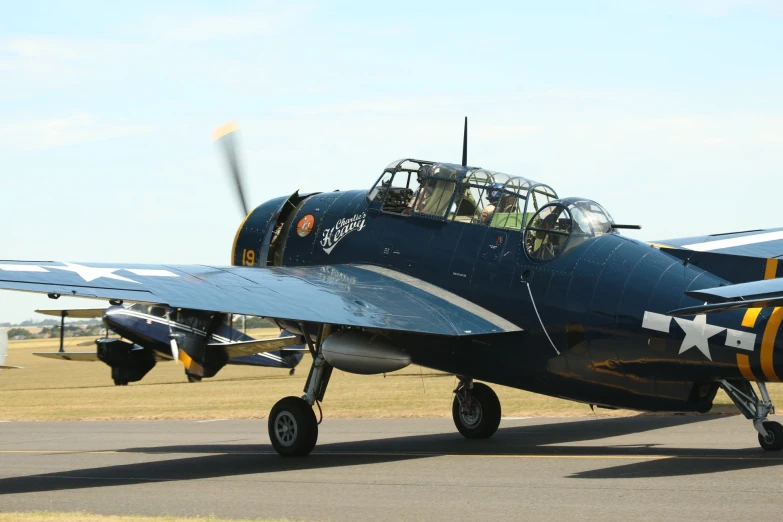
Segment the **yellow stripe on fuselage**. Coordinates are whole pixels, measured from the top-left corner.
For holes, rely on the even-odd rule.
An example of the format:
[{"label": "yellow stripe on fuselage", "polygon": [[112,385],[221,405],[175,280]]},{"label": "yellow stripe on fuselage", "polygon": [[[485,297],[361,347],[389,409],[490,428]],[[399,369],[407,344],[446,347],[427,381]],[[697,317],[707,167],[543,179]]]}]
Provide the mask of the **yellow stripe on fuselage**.
[{"label": "yellow stripe on fuselage", "polygon": [[748,328],[754,328],[758,317],[763,309],[761,308],[749,308],[746,312],[742,322],[742,326]]},{"label": "yellow stripe on fuselage", "polygon": [[755,381],[756,379],[751,369],[749,356],[744,354],[737,354],[737,361],[738,367],[742,375],[746,380],[751,381]]},{"label": "yellow stripe on fuselage", "polygon": [[777,258],[773,258],[767,260],[764,279],[774,279],[776,276],[779,262]]},{"label": "yellow stripe on fuselage", "polygon": [[[737,363],[741,373],[748,380],[756,380],[750,367],[749,356],[742,354],[737,354]],[[748,328],[754,328],[758,318],[763,308],[748,308],[743,318],[742,326]],[[766,280],[775,278],[777,274],[778,264],[778,259],[767,259],[765,268],[764,279]],[[768,367],[771,368],[772,375],[775,375],[775,380],[779,380],[774,372],[773,357],[775,335],[773,332],[772,343],[768,357],[769,357]],[[764,338],[766,340],[767,329],[765,329]],[[761,363],[766,376],[767,371]],[[764,354],[763,345],[762,343],[762,354]],[[769,320],[772,321],[772,316]]]},{"label": "yellow stripe on fuselage", "polygon": [[774,349],[776,337],[781,324],[783,321],[783,307],[775,307],[766,325],[763,336],[761,350],[761,363],[764,374],[769,381],[781,381],[777,375],[774,368]]}]

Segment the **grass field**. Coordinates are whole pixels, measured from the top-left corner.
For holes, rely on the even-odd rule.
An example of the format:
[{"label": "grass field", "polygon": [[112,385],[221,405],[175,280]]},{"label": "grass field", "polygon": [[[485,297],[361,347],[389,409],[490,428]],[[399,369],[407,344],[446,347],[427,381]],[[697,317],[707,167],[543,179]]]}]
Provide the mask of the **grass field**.
[{"label": "grass field", "polygon": [[[301,395],[311,360],[307,354],[293,377],[286,370],[241,366],[227,366],[215,377],[199,383],[186,383],[183,367],[172,362],[159,363],[142,381],[122,387],[113,386],[110,376],[110,368],[100,362],[76,362],[47,359],[31,355],[36,351],[57,351],[59,339],[11,341],[7,364],[25,366],[20,370],[8,370],[0,372],[0,420],[237,419],[264,418],[278,399],[290,395]],[[454,376],[414,366],[383,376],[359,376],[335,370],[323,404],[325,417],[334,418],[429,417],[450,417]],[[504,416],[589,416],[594,414],[586,405],[493,385],[501,401]],[[737,411],[721,391],[713,412],[724,413]],[[66,339],[66,351],[93,351],[93,346],[76,346],[86,338]],[[597,416],[614,416],[635,414],[629,411],[596,409]],[[783,397],[783,385],[771,385],[772,398]],[[247,333],[259,337],[277,332],[259,330]]]}]

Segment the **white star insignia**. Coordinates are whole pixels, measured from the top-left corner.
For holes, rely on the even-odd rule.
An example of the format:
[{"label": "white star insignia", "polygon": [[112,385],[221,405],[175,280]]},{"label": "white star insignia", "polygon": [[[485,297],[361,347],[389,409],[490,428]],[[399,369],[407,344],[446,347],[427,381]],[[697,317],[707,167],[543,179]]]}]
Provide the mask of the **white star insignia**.
[{"label": "white star insignia", "polygon": [[686,334],[679,351],[680,355],[694,346],[700,351],[712,362],[708,339],[713,336],[722,332],[725,328],[707,324],[706,314],[696,315],[692,322],[687,319],[675,317],[675,320]]},{"label": "white star insignia", "polygon": [[121,270],[121,268],[90,267],[73,263],[62,263],[67,266],[47,266],[43,268],[48,268],[74,272],[84,279],[85,282],[90,282],[99,278],[107,278],[139,284],[137,281],[115,274],[116,271]]}]

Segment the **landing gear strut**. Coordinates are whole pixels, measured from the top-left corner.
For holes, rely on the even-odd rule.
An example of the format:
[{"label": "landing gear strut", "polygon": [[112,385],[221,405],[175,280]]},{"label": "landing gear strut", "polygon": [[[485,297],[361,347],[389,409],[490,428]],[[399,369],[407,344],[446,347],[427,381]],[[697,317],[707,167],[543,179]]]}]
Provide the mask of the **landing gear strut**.
[{"label": "landing gear strut", "polygon": [[770,399],[765,382],[756,382],[762,398],[758,397],[749,381],[733,381],[721,380],[720,385],[745,417],[752,420],[755,428],[758,432],[759,443],[764,450],[771,451],[780,451],[783,447],[783,427],[780,423],[766,420],[769,413],[775,414],[775,408]]},{"label": "landing gear strut", "polygon": [[317,338],[314,344],[305,326],[299,325],[313,357],[313,362],[304,389],[305,394],[301,398],[292,396],[283,398],[275,404],[270,413],[268,421],[268,430],[270,439],[274,448],[283,457],[300,457],[308,455],[313,449],[317,441],[319,420],[317,421],[312,406],[318,402],[322,402],[332,371],[333,367],[326,362],[321,350],[322,343],[328,334],[328,325],[322,325],[319,330]]},{"label": "landing gear strut", "polygon": [[455,395],[452,408],[453,419],[458,430],[464,437],[474,439],[488,438],[496,432],[501,419],[501,406],[496,394],[489,386],[481,383],[474,383],[472,379],[460,377],[460,383],[454,391]]}]

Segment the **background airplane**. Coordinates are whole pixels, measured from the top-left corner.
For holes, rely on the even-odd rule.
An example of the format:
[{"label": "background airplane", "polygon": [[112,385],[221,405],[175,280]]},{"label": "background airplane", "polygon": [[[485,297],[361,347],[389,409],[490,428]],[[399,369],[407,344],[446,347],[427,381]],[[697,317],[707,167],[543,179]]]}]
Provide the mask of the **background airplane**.
[{"label": "background airplane", "polygon": [[[101,361],[110,366],[115,385],[122,385],[141,380],[159,361],[176,360],[182,362],[189,382],[198,382],[205,377],[212,377],[226,364],[261,366],[288,369],[291,375],[302,358],[304,349],[297,338],[284,331],[279,338],[255,339],[233,327],[233,318],[227,315],[215,320],[213,315],[173,309],[161,305],[135,304],[131,306],[114,305],[105,309],[37,310],[40,314],[61,317],[60,351],[34,353],[42,357],[73,361]],[[96,339],[97,352],[64,352],[65,317],[76,318],[102,318],[107,330],[107,337]],[[109,331],[116,332],[121,338],[109,338]]]},{"label": "background airplane", "polygon": [[[502,409],[494,391],[476,379],[605,407],[674,412],[709,412],[718,389],[723,389],[757,430],[759,443],[766,451],[783,449],[783,426],[767,419],[774,410],[765,385],[783,375],[783,339],[778,335],[783,317],[783,285],[777,259],[783,255],[782,231],[758,231],[663,242],[658,247],[620,235],[622,226],[597,202],[579,197],[562,198],[548,184],[467,165],[467,125],[461,165],[412,159],[394,161],[366,189],[278,196],[247,212],[231,128],[222,129],[217,136],[224,145],[246,215],[235,236],[231,266],[70,263],[8,261],[0,263],[0,288],[43,293],[161,303],[219,323],[227,313],[264,316],[305,341],[314,358],[302,397],[284,397],[271,410],[267,427],[273,447],[283,456],[309,455],[317,440],[319,423],[312,408],[323,400],[334,368],[356,373],[384,373],[415,363],[459,377],[451,412],[457,429],[466,438],[488,438],[498,429]],[[187,354],[200,365],[209,358],[211,344]]]}]

